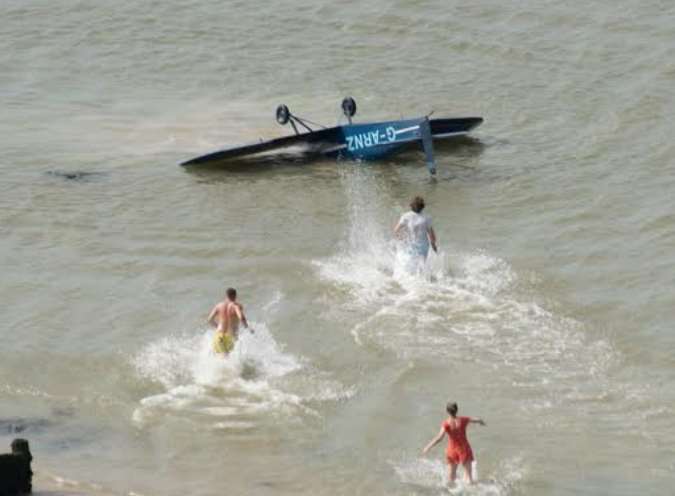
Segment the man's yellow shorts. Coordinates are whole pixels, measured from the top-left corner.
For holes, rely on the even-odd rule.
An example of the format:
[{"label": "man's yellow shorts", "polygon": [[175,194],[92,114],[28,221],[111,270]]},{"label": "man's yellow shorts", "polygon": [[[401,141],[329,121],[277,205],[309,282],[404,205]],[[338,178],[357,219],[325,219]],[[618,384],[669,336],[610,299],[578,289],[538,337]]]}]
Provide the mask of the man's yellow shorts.
[{"label": "man's yellow shorts", "polygon": [[223,354],[227,354],[233,350],[235,342],[231,334],[222,332],[217,332],[214,337],[213,344],[213,349],[215,353]]}]

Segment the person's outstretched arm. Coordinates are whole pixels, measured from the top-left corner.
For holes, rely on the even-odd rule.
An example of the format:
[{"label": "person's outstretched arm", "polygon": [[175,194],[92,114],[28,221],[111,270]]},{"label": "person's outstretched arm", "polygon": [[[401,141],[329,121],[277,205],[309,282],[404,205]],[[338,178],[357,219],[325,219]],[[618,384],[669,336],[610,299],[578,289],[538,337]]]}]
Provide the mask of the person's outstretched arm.
[{"label": "person's outstretched arm", "polygon": [[469,418],[469,423],[476,423],[483,426],[486,426],[486,423],[480,418]]},{"label": "person's outstretched arm", "polygon": [[424,448],[422,452],[422,454],[426,454],[429,450],[440,442],[445,434],[445,430],[442,426],[439,432]]},{"label": "person's outstretched arm", "polygon": [[207,322],[207,323],[213,327],[217,327],[214,319],[218,312],[218,305],[215,305],[208,317]]},{"label": "person's outstretched arm", "polygon": [[236,305],[235,306],[235,310],[237,314],[237,316],[240,320],[246,329],[249,329],[253,334],[253,329],[250,328],[247,320],[243,310],[243,306],[240,304]]},{"label": "person's outstretched arm", "polygon": [[435,253],[436,251],[437,253],[437,240],[436,235],[434,229],[430,226],[428,230],[428,234],[431,246]]},{"label": "person's outstretched arm", "polygon": [[402,232],[403,225],[401,221],[400,219],[394,227],[393,232],[394,238],[400,239],[402,236]]}]

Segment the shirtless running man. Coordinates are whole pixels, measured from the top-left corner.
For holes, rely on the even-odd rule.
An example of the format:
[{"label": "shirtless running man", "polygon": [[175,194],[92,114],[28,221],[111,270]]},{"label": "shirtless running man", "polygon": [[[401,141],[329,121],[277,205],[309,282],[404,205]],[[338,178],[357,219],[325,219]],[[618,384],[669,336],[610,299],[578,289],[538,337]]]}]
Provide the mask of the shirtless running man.
[{"label": "shirtless running man", "polygon": [[239,325],[241,323],[252,332],[254,331],[249,328],[247,320],[243,311],[243,306],[236,301],[237,294],[235,289],[229,287],[226,292],[226,300],[215,305],[208,318],[208,322],[211,326],[216,327],[216,332],[213,342],[213,349],[215,353],[226,355],[232,350],[238,337]]}]

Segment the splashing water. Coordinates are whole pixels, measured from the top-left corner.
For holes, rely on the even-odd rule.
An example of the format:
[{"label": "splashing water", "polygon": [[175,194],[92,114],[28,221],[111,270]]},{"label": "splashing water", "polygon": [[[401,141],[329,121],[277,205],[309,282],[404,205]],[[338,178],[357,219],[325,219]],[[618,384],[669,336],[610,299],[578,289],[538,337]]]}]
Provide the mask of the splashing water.
[{"label": "splashing water", "polygon": [[172,336],[162,338],[146,347],[135,360],[135,366],[141,376],[161,383],[168,388],[187,382],[217,387],[226,379],[240,376],[245,369],[252,368],[261,376],[272,377],[282,376],[300,368],[301,364],[294,356],[281,352],[265,324],[255,324],[256,333],[250,334],[243,329],[232,353],[224,357],[213,353],[211,345],[214,331],[201,330],[198,334],[191,336]]},{"label": "splashing water", "polygon": [[509,386],[528,389],[539,386],[544,397],[523,404],[523,408],[552,409],[568,400],[600,401],[612,392],[624,394],[633,386],[613,382],[608,375],[609,368],[618,360],[617,354],[606,340],[588,340],[583,324],[573,319],[557,315],[519,294],[518,277],[507,262],[482,251],[467,253],[448,251],[431,254],[421,273],[409,272],[397,256],[389,231],[389,220],[397,215],[368,173],[355,169],[352,174],[342,175],[351,202],[350,221],[346,241],[333,257],[313,261],[319,277],[330,285],[337,285],[347,291],[350,297],[344,304],[349,311],[344,320],[352,323],[350,331],[357,343],[387,349],[403,359],[429,360],[439,358],[457,363],[470,361],[486,371],[493,370],[497,380],[509,380]]},{"label": "splashing water", "polygon": [[[143,378],[162,385],[165,391],[142,398],[133,415],[133,420],[141,427],[158,414],[170,412],[177,415],[215,417],[214,428],[251,428],[263,413],[291,415],[299,411],[312,415],[318,415],[304,403],[311,400],[332,400],[351,395],[353,391],[325,378],[322,373],[314,371],[302,360],[281,350],[265,325],[261,323],[252,323],[255,334],[242,331],[233,351],[227,356],[216,355],[212,350],[213,331],[201,332],[197,335],[164,337],[148,345],[134,360],[137,373]],[[291,392],[294,374],[303,369],[314,373],[307,387],[307,377],[303,378],[301,395]]]},{"label": "splashing water", "polygon": [[463,479],[462,468],[458,469],[456,484],[449,486],[448,471],[447,465],[439,460],[433,460],[422,458],[397,460],[389,462],[401,483],[429,490],[434,494],[460,494],[490,496],[501,496],[513,493],[515,488],[524,477],[526,472],[521,458],[517,457],[503,462],[482,480],[478,478],[477,463],[473,463],[473,476],[476,483],[468,486]]}]

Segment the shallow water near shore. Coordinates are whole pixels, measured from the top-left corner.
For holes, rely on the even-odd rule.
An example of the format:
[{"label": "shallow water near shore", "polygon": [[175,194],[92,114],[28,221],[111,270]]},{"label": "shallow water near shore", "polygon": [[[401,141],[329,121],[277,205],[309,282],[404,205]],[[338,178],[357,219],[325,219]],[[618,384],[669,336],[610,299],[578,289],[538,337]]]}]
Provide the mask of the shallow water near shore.
[{"label": "shallow water near shore", "polygon": [[[597,2],[592,4],[472,2],[277,3],[258,7],[249,2],[77,3],[8,0],[0,5],[0,176],[0,299],[0,447],[21,436],[31,441],[40,491],[153,495],[276,494],[448,494],[442,448],[423,458],[420,449],[439,429],[447,399],[458,401],[461,414],[484,417],[488,425],[469,429],[481,483],[450,489],[453,495],[669,494],[675,477],[675,365],[674,358],[675,148],[673,144],[675,7],[661,2]],[[483,116],[486,121],[470,137],[436,147],[438,178],[430,181],[421,153],[413,152],[373,165],[325,160],[308,165],[292,160],[221,170],[184,170],[177,163],[220,148],[285,134],[272,119],[275,106],[283,102],[299,115],[329,125],[338,121],[341,97],[357,99],[357,121],[418,116]],[[397,257],[390,230],[414,194],[423,194],[441,244],[420,275],[407,274]],[[213,357],[205,317],[229,285],[237,288],[256,333],[243,334],[230,358]]]}]

